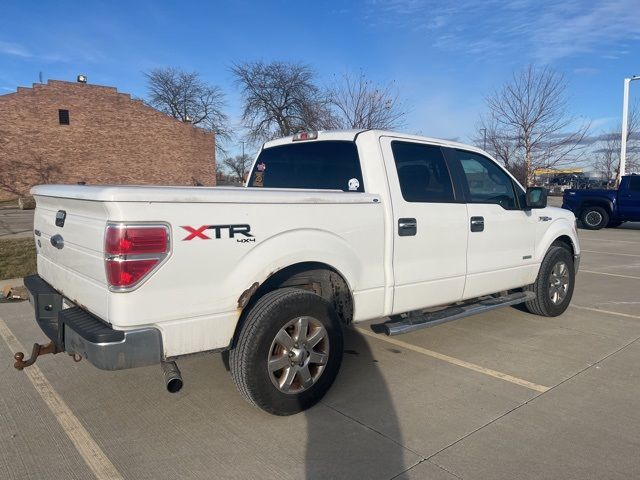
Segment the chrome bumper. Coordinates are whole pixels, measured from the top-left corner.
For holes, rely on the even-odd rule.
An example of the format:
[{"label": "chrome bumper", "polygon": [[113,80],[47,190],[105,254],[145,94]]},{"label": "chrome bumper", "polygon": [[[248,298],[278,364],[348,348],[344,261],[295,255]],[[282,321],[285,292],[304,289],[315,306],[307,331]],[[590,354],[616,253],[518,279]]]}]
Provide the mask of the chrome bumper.
[{"label": "chrome bumper", "polygon": [[65,351],[70,354],[77,354],[89,361],[98,368],[105,370],[118,370],[161,363],[163,350],[161,333],[158,329],[149,327],[124,331],[114,329],[107,323],[78,306],[63,308],[63,296],[37,274],[24,278],[24,283],[29,292],[30,301],[34,308],[36,321],[42,330],[55,345],[58,352]]},{"label": "chrome bumper", "polygon": [[121,341],[100,343],[89,341],[68,325],[64,325],[64,339],[65,351],[71,354],[77,354],[89,360],[93,365],[102,370],[117,370],[157,364],[161,362],[162,343],[160,331],[152,327],[124,332],[124,337]]}]

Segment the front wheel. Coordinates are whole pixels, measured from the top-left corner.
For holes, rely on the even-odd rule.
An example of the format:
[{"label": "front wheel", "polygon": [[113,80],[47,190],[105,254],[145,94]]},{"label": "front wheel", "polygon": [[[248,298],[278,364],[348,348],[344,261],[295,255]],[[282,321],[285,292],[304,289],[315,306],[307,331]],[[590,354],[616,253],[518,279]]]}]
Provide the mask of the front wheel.
[{"label": "front wheel", "polygon": [[230,370],[234,381],[241,394],[251,403],[270,413],[278,415],[291,415],[309,408],[319,401],[331,386],[340,368],[343,352],[343,339],[342,324],[331,304],[320,296],[305,290],[290,288],[283,288],[271,292],[260,298],[247,314],[235,347],[230,353]]},{"label": "front wheel", "polygon": [[562,314],[568,307],[571,301],[575,282],[574,260],[570,251],[564,247],[552,245],[545,256],[542,263],[535,283],[525,288],[537,294],[534,299],[525,303],[526,309],[531,313],[542,316],[553,317]]}]

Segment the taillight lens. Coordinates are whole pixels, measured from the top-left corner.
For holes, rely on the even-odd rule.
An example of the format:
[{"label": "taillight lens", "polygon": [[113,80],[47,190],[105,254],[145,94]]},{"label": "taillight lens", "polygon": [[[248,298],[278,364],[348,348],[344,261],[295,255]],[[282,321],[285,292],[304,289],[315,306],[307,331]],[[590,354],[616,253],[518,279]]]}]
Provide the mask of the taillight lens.
[{"label": "taillight lens", "polygon": [[136,227],[132,227],[117,225],[108,225],[105,240],[105,253],[113,255],[125,255],[155,253],[167,253],[168,247],[168,232],[166,227],[162,226]]},{"label": "taillight lens", "polygon": [[143,278],[161,261],[157,259],[131,260],[133,259],[121,260],[112,259],[106,261],[106,268],[108,281],[111,286],[116,287],[129,287],[137,283]]},{"label": "taillight lens", "polygon": [[133,287],[145,278],[168,256],[170,249],[168,226],[162,225],[138,225],[112,224],[107,226],[105,237],[105,265],[107,280],[111,289],[125,290]]}]

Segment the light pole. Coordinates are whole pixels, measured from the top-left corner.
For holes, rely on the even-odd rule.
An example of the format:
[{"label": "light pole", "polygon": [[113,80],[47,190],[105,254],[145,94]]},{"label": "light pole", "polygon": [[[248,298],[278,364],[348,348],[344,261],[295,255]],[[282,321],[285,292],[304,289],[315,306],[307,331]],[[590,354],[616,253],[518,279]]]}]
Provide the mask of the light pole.
[{"label": "light pole", "polygon": [[483,150],[487,151],[486,150],[486,143],[487,139],[486,128],[481,128],[480,130],[483,134]]},{"label": "light pole", "polygon": [[622,177],[625,173],[626,163],[626,153],[628,130],[628,114],[629,92],[630,81],[640,80],[640,76],[633,76],[625,79],[624,80],[623,109],[622,118],[621,147],[619,172],[617,181],[617,185],[620,185]]}]

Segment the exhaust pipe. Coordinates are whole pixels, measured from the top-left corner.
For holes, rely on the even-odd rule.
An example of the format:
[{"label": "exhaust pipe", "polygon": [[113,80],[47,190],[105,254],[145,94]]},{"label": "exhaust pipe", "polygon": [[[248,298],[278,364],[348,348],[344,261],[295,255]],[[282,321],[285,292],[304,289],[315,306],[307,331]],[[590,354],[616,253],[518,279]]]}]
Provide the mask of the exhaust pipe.
[{"label": "exhaust pipe", "polygon": [[175,361],[169,362],[161,361],[161,367],[165,380],[166,387],[168,392],[172,393],[176,393],[180,391],[183,386],[183,382],[181,374]]}]

